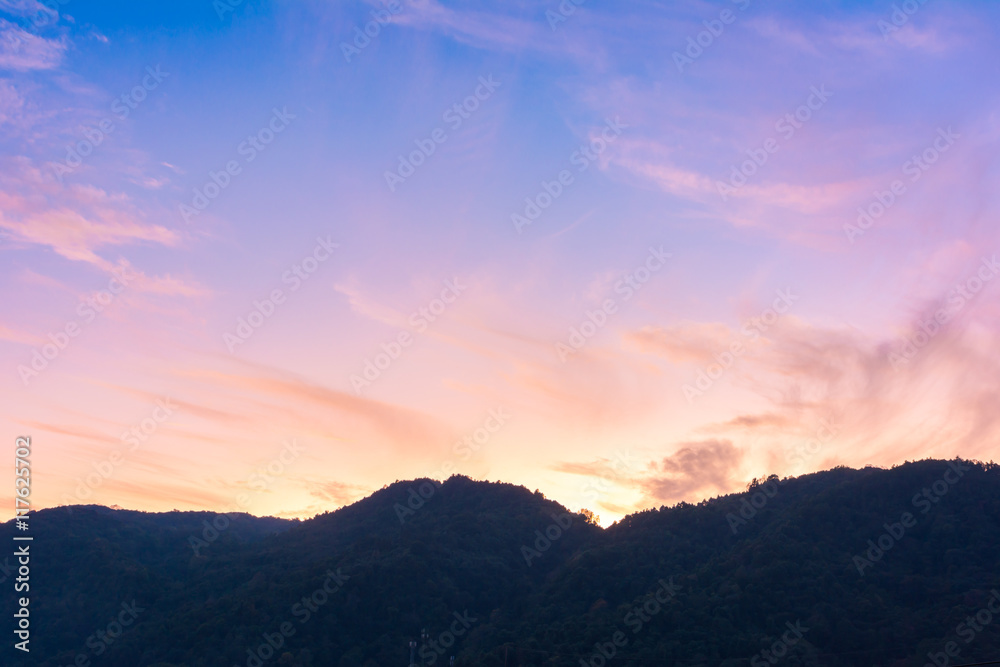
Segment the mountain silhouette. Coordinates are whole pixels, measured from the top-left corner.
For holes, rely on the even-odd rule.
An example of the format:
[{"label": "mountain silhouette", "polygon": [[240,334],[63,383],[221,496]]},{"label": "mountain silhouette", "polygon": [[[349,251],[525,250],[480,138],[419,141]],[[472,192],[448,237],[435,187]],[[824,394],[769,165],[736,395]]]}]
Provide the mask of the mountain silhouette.
[{"label": "mountain silhouette", "polygon": [[[1000,465],[963,461],[924,460],[891,468],[837,469],[793,478],[755,480],[744,493],[635,513],[604,529],[528,488],[455,476],[442,483],[424,479],[395,483],[350,506],[303,521],[198,512],[147,513],[92,506],[63,507],[32,512],[30,593],[15,593],[16,557],[1,560],[5,609],[16,609],[15,597],[30,595],[31,655],[7,647],[3,665],[140,667],[391,666],[409,664],[409,642],[414,640],[417,665],[460,665],[665,665],[723,667],[782,665],[919,666],[969,663],[1000,657],[1000,613],[1000,568]],[[13,521],[3,528],[12,537]]]}]

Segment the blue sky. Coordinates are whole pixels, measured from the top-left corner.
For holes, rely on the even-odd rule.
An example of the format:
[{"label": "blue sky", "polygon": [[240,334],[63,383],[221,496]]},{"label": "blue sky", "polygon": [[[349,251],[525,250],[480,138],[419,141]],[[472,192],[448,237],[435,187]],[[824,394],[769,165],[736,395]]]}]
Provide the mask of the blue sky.
[{"label": "blue sky", "polygon": [[[379,2],[244,2],[222,13],[218,3],[65,3],[53,14],[31,0],[2,2],[0,60],[0,278],[6,306],[0,325],[5,430],[47,442],[38,465],[44,504],[93,501],[144,509],[219,508],[292,437],[308,452],[257,499],[252,512],[306,517],[359,498],[389,482],[436,471],[454,457],[453,446],[500,406],[515,416],[456,471],[520,483],[611,520],[636,509],[734,491],[762,473],[796,474],[838,465],[888,465],[927,455],[989,458],[998,429],[993,412],[998,314],[991,283],[959,300],[952,290],[989,268],[996,243],[998,102],[995,4],[929,0],[903,19],[892,3],[584,2],[552,27],[560,3],[400,1],[394,12]],[[108,478],[87,478],[167,396],[180,406]],[[672,258],[627,300],[614,287],[661,246]],[[609,297],[618,309],[565,362],[557,352]],[[434,306],[449,279],[466,286],[425,331],[413,332],[410,314]],[[402,331],[415,339],[359,392],[356,379]],[[838,421],[837,436],[806,462],[788,458],[827,418]],[[558,180],[565,169],[573,178],[521,233],[511,221]],[[282,277],[313,254],[320,238],[339,245],[297,289]],[[794,303],[752,341],[740,331],[745,322],[768,315],[779,290],[792,290]],[[444,140],[393,190],[385,178],[437,131]],[[124,269],[137,277],[90,321],[80,312]],[[898,180],[900,191],[869,229],[857,229],[858,208],[876,210]],[[234,347],[225,338],[260,307],[262,325]],[[198,214],[183,213],[213,181],[226,183]],[[345,48],[367,24],[375,37],[345,58]],[[735,341],[747,350],[725,368],[712,368]],[[927,323],[952,295],[952,307],[937,329]],[[447,113],[457,103],[476,107],[456,124]],[[83,329],[62,347],[52,347],[72,322]],[[67,169],[70,149],[89,153]],[[629,470],[609,467],[627,451]],[[281,303],[257,305],[281,289]],[[590,145],[586,167],[573,157]],[[697,378],[718,373],[704,390]]]}]

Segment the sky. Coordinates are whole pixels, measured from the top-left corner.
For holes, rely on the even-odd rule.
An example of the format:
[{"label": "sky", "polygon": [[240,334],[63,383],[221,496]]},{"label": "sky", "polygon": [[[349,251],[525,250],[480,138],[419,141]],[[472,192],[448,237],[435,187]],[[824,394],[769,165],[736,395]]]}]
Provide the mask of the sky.
[{"label": "sky", "polygon": [[305,518],[352,503],[397,480],[464,475],[525,485],[573,509],[590,508],[606,525],[631,512],[742,491],[753,478],[935,458],[994,459],[1000,430],[1000,284],[1000,67],[1000,4],[983,1],[835,2],[522,0],[281,2],[223,0],[163,3],[1,0],[0,31],[0,433],[13,450],[17,436],[30,436],[33,507],[96,503],[148,511],[205,510]]}]

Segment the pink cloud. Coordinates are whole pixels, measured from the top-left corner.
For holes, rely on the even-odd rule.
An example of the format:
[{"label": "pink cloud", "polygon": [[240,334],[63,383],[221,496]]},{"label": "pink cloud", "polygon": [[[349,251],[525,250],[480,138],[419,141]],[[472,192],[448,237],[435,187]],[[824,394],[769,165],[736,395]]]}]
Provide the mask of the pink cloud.
[{"label": "pink cloud", "polygon": [[5,340],[11,342],[29,345],[35,345],[46,342],[44,338],[9,328],[0,324],[0,340]]},{"label": "pink cloud", "polygon": [[739,472],[743,459],[743,452],[727,440],[709,440],[698,442],[684,443],[679,450],[651,466],[651,475],[641,480],[639,484],[644,493],[656,502],[670,503],[704,497],[711,493],[730,493],[739,483]]},{"label": "pink cloud", "polygon": [[60,255],[70,260],[90,263],[109,271],[113,265],[95,253],[100,248],[146,242],[169,246],[179,245],[180,237],[177,233],[158,225],[142,222],[130,208],[128,199],[122,195],[113,195],[92,186],[74,185],[62,188],[50,180],[46,181],[38,170],[30,167],[22,157],[20,167],[27,168],[24,177],[18,180],[7,178],[0,192],[0,229],[8,230],[18,242],[47,246]]},{"label": "pink cloud", "polygon": [[0,79],[0,124],[6,123],[19,117],[22,115],[25,102],[23,96],[19,93],[10,80],[4,79]]},{"label": "pink cloud", "polygon": [[51,40],[32,34],[5,20],[0,19],[0,69],[6,69],[18,71],[41,70],[53,69],[58,67],[67,48],[66,42],[59,40]]}]

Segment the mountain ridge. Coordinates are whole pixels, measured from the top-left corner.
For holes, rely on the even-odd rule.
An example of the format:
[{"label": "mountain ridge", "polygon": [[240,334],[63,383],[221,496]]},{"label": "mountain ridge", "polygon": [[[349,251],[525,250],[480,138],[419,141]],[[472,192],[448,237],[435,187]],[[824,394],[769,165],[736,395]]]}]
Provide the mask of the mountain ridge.
[{"label": "mountain ridge", "polygon": [[[784,650],[783,664],[920,665],[955,640],[966,657],[987,657],[1000,653],[1000,623],[983,626],[967,647],[955,628],[982,608],[1000,583],[1000,466],[978,462],[925,460],[888,468],[839,468],[792,478],[755,480],[746,492],[637,512],[605,528],[525,487],[454,476],[441,483],[425,479],[396,482],[351,505],[303,521],[236,516],[209,542],[204,529],[221,515],[209,512],[146,513],[86,506],[33,511],[38,625],[37,664],[46,667],[99,659],[86,644],[100,622],[133,601],[143,610],[134,625],[100,655],[101,664],[167,667],[183,665],[405,665],[408,642],[429,627],[422,665],[455,656],[457,665],[502,665],[505,650],[509,665],[575,665],[622,659],[726,667],[769,661],[761,651]],[[894,543],[880,555],[869,549],[884,537],[888,526]],[[430,645],[442,636],[453,643],[443,653]],[[901,535],[896,525],[907,511],[914,517]],[[267,637],[281,645],[265,660]],[[855,557],[878,556],[859,571]],[[208,542],[195,549],[191,537]],[[922,497],[925,488],[939,501]]]}]

